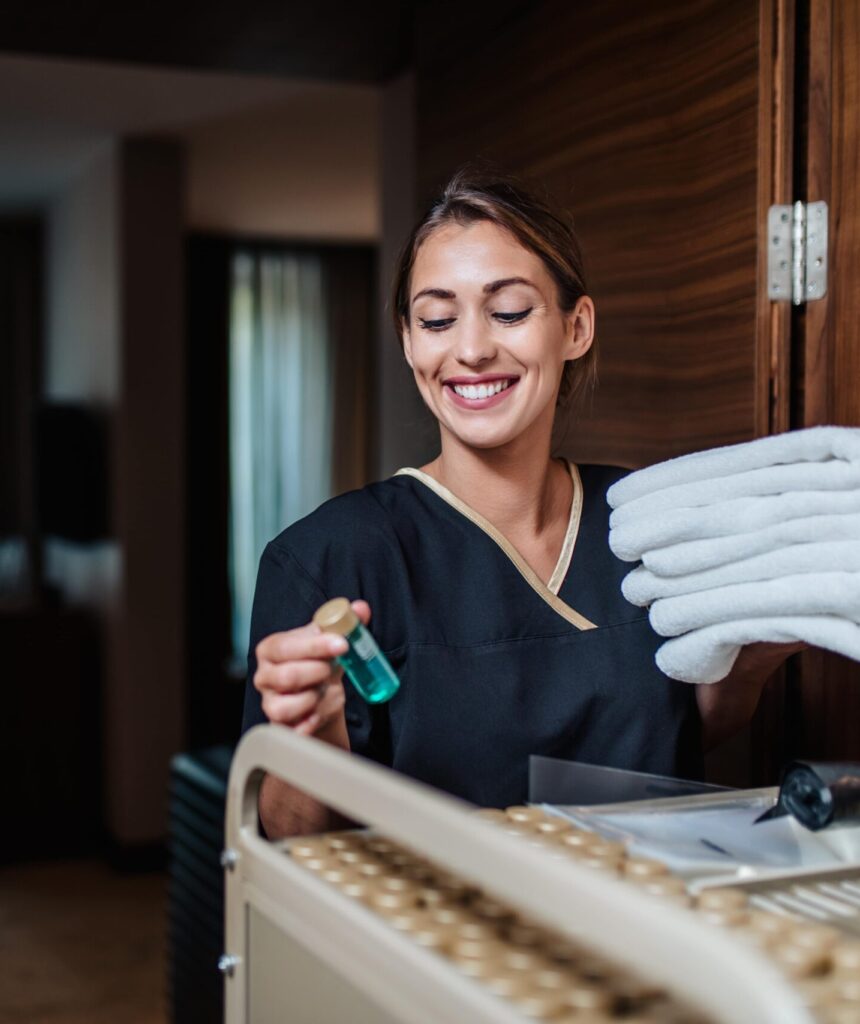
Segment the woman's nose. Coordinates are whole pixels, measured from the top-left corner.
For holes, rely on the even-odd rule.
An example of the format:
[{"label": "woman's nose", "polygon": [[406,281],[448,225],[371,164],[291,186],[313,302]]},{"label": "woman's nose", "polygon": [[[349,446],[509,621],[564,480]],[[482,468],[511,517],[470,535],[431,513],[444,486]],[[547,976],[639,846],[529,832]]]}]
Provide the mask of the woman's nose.
[{"label": "woman's nose", "polygon": [[488,327],[481,318],[463,318],[455,333],[454,344],[454,354],[458,361],[466,365],[475,366],[492,359],[496,352],[496,347]]}]

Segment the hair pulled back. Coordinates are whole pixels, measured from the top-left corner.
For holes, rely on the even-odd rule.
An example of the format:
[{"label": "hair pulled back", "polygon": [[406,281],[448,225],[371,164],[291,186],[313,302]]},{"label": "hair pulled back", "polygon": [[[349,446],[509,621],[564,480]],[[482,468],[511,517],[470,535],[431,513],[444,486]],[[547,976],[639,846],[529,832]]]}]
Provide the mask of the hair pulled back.
[{"label": "hair pulled back", "polygon": [[[522,246],[540,257],[556,283],[559,308],[565,313],[571,313],[580,298],[587,293],[581,248],[570,217],[541,190],[527,186],[509,174],[467,164],[456,172],[414,227],[399,256],[393,283],[392,308],[395,328],[402,347],[404,324],[409,324],[411,276],[418,251],[432,233],[446,224],[466,225],[479,221],[488,221],[510,232]],[[596,382],[596,347],[594,343],[585,355],[565,363],[556,407],[572,407],[580,396]]]}]

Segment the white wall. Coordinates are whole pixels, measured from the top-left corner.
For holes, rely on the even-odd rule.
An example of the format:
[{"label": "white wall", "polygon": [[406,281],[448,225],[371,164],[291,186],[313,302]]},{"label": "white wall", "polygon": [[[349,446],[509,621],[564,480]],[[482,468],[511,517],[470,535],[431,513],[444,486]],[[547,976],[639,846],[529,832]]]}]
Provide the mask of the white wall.
[{"label": "white wall", "polygon": [[311,83],[295,89],[290,98],[186,127],[188,190],[188,224],[191,229],[316,240],[322,239],[376,241],[379,235],[379,90],[371,87]]},{"label": "white wall", "polygon": [[[46,317],[43,394],[47,400],[80,403],[113,410],[118,400],[120,356],[117,184],[117,153],[114,144],[96,146],[89,161],[79,169],[46,209]],[[114,606],[120,577],[120,550],[115,540],[81,546],[54,537],[46,541],[43,554],[45,575],[69,603],[94,607],[108,614]]]},{"label": "white wall", "polygon": [[118,240],[116,176],[116,152],[114,144],[106,144],[96,150],[91,160],[47,206],[47,310],[44,397],[59,401],[87,401],[108,405],[117,402],[119,385],[119,306],[117,258]]}]

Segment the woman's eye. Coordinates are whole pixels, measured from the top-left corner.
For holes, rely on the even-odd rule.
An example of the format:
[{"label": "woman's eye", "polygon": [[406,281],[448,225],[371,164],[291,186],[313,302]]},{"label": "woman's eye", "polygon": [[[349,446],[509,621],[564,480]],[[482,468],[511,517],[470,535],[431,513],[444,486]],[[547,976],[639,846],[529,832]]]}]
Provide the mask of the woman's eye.
[{"label": "woman's eye", "polygon": [[524,319],[529,315],[533,307],[528,307],[530,308],[517,312],[513,312],[509,313],[505,312],[498,312],[493,314],[495,318],[504,323],[515,323]]},{"label": "woman's eye", "polygon": [[428,330],[443,330],[451,324],[456,318],[450,318],[434,320],[426,320],[419,317],[419,322],[421,327]]}]

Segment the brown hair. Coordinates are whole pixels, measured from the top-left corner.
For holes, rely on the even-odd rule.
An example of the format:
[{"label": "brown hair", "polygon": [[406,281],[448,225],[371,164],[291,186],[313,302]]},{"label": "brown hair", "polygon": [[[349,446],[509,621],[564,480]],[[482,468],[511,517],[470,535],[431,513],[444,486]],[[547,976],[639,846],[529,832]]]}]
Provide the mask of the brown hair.
[{"label": "brown hair", "polygon": [[[478,221],[489,221],[509,231],[524,247],[537,255],[544,263],[556,283],[560,309],[565,313],[571,313],[580,297],[587,294],[581,247],[570,217],[556,206],[547,194],[534,186],[529,187],[508,174],[468,164],[456,172],[415,226],[401,252],[397,265],[393,284],[392,311],[396,333],[403,347],[403,324],[409,321],[411,276],[418,249],[436,229],[448,223],[469,224]],[[596,347],[594,343],[585,355],[565,363],[556,408],[572,407],[588,387],[593,388],[596,382]]]}]

